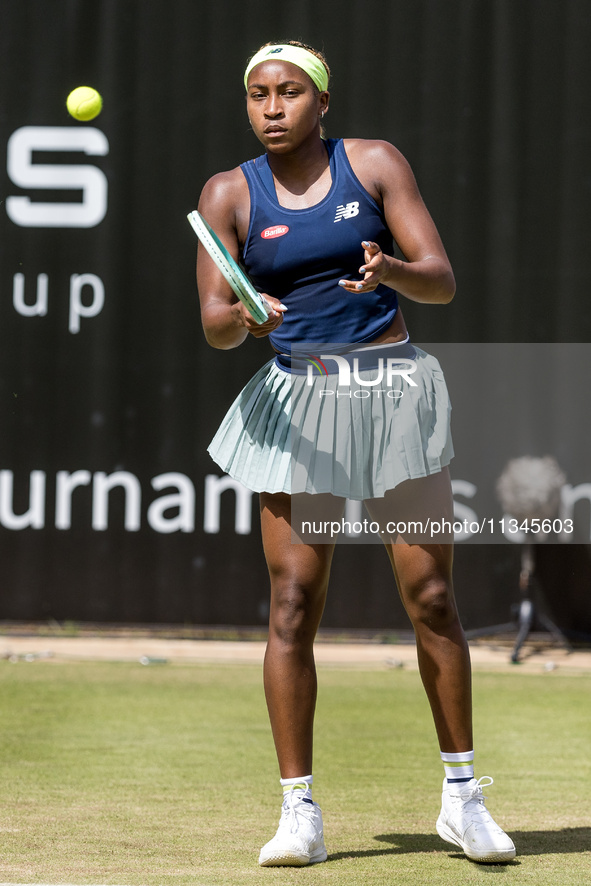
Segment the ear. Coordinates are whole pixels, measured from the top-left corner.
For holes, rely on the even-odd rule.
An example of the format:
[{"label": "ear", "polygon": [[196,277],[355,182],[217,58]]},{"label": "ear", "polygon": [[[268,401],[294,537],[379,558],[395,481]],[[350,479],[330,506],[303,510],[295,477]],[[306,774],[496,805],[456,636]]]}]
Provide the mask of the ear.
[{"label": "ear", "polygon": [[325,91],[326,92],[319,93],[319,114],[321,118],[327,113],[329,105],[329,101],[330,97],[329,93]]}]

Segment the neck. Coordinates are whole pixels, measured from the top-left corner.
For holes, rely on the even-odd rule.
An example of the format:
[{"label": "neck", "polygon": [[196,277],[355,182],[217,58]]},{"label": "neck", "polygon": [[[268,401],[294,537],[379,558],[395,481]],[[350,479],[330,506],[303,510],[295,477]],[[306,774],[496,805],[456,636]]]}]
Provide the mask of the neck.
[{"label": "neck", "polygon": [[316,132],[315,137],[305,141],[294,151],[284,155],[267,151],[268,162],[275,179],[290,191],[297,193],[304,191],[320,177],[329,165],[328,153],[324,142]]}]

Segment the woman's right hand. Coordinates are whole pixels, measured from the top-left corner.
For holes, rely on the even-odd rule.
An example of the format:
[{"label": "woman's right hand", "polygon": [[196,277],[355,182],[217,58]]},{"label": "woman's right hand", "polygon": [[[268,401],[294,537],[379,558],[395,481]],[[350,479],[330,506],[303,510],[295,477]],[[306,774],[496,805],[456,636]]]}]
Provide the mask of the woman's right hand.
[{"label": "woman's right hand", "polygon": [[278,299],[264,294],[264,297],[272,309],[268,316],[268,319],[262,324],[257,323],[250,313],[245,305],[240,301],[233,305],[231,310],[237,324],[243,327],[256,338],[259,338],[267,336],[280,326],[283,321],[283,314],[287,309]]}]

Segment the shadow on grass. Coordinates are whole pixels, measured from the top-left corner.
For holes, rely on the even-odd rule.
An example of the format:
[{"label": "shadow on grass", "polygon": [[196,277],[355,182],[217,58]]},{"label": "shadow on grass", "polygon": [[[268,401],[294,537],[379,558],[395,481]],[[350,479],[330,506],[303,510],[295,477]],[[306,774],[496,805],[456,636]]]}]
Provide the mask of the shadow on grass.
[{"label": "shadow on grass", "polygon": [[523,856],[588,852],[591,846],[591,827],[579,827],[556,830],[530,831],[512,831],[510,835],[515,843],[518,855]]},{"label": "shadow on grass", "polygon": [[[373,838],[382,843],[392,844],[388,847],[383,846],[367,850],[354,850],[347,852],[329,853],[328,860],[333,861],[341,859],[367,858],[391,855],[418,854],[446,853],[451,857],[465,859],[463,852],[450,850],[449,844],[445,843],[437,834],[422,834],[410,833],[408,834],[392,834],[378,835]],[[500,867],[517,863],[515,862],[508,862]]]},{"label": "shadow on grass", "polygon": [[[495,869],[519,864],[519,856],[532,856],[553,854],[576,853],[588,851],[591,844],[591,827],[581,827],[556,830],[534,831],[511,831],[510,835],[515,843],[517,851],[517,860],[494,865]],[[446,852],[453,857],[464,858],[463,853],[449,850],[449,846],[436,834],[394,834],[375,835],[374,840],[391,845],[365,850],[333,853],[329,855],[329,860],[421,853]]]}]

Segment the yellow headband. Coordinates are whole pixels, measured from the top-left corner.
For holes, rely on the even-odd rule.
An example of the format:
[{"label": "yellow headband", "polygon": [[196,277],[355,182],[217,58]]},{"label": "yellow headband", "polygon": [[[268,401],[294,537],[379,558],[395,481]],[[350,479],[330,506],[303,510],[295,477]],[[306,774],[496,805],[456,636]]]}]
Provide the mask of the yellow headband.
[{"label": "yellow headband", "polygon": [[278,44],[264,47],[255,54],[248,64],[244,77],[244,83],[247,88],[249,74],[254,67],[265,61],[277,60],[291,63],[299,67],[307,73],[321,93],[328,89],[328,73],[322,61],[312,53],[301,47],[285,44]]}]

